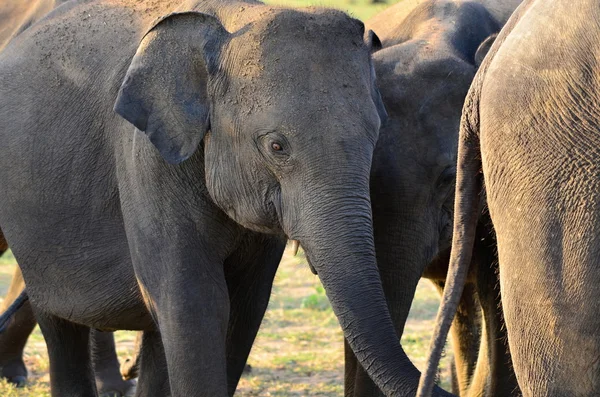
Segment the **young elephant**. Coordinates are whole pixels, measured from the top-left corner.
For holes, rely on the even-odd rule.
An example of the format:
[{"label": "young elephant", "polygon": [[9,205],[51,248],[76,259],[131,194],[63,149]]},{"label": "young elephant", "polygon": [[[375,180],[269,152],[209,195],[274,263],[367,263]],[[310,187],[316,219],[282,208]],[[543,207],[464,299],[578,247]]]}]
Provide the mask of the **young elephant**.
[{"label": "young elephant", "polygon": [[[402,2],[370,20],[367,25],[379,34],[384,47],[373,55],[382,95],[389,114],[388,121],[382,128],[375,151],[371,176],[371,188],[377,260],[387,300],[398,335],[402,334],[418,281],[423,276],[431,279],[439,286],[443,286],[450,244],[458,130],[463,101],[477,69],[495,35],[516,6],[514,0],[501,2],[479,1],[427,0],[410,9]],[[471,284],[462,301],[464,316],[456,320],[453,330],[456,367],[455,391],[465,395],[507,395],[515,389],[507,368],[500,321],[494,275],[490,266],[492,261],[485,243],[480,245],[478,263],[474,263]],[[374,396],[382,394],[354,358],[351,349],[346,347],[346,396]],[[482,329],[481,361],[477,362],[480,349],[478,332]],[[487,318],[485,322],[479,321],[480,313]],[[482,224],[482,237],[491,237],[484,233]]]},{"label": "young elephant", "polygon": [[33,309],[48,344],[53,396],[94,396],[87,346],[90,327],[103,330],[144,329],[138,396],[221,396],[233,393],[268,301],[272,279],[284,247],[284,236],[300,241],[312,266],[317,270],[350,345],[374,381],[387,395],[408,395],[416,391],[418,373],[400,347],[385,302],[376,265],[369,194],[369,172],[380,123],[386,114],[376,87],[369,46],[363,42],[364,25],[340,12],[321,9],[295,10],[266,6],[254,1],[81,1],[69,2],[12,41],[0,57],[0,223],[22,270]]},{"label": "young elephant", "polygon": [[600,56],[600,9],[597,1],[581,0],[573,10],[571,2],[564,0],[531,0],[523,3],[501,33],[478,73],[467,97],[460,130],[455,233],[449,282],[454,283],[447,293],[447,305],[440,310],[441,327],[435,348],[439,347],[459,294],[473,241],[475,221],[480,192],[484,181],[488,207],[497,236],[500,284],[509,344],[519,386],[524,396],[590,396],[599,394],[600,309],[598,303],[600,280],[598,249],[600,245],[600,148],[598,98],[600,82],[598,60]]}]

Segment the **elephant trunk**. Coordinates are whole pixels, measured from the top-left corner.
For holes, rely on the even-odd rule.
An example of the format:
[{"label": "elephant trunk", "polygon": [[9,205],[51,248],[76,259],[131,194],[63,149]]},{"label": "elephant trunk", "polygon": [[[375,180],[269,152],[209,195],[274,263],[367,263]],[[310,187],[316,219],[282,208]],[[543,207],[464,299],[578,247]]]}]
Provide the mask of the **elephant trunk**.
[{"label": "elephant trunk", "polygon": [[376,263],[368,182],[357,188],[350,183],[343,187],[332,188],[307,197],[300,215],[305,222],[298,227],[298,238],[305,251],[308,260],[318,273],[346,338],[360,363],[381,390],[388,396],[414,396],[418,384],[419,372],[410,361],[401,347],[390,317]]}]

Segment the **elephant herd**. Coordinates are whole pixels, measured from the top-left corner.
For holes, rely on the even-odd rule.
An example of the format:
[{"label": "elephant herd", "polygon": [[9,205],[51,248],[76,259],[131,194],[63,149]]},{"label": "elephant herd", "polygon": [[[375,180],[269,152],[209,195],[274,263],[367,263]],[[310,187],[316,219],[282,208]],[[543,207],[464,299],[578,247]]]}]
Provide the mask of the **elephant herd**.
[{"label": "elephant herd", "polygon": [[[28,336],[38,322],[48,347],[52,396],[130,395],[134,384],[121,378],[111,330],[140,330],[138,351],[123,375],[138,376],[135,396],[233,396],[269,301],[274,276],[288,239],[302,246],[310,266],[322,282],[345,337],[345,396],[451,396],[434,384],[439,359],[449,330],[453,347],[452,392],[462,396],[590,396],[600,394],[600,293],[600,107],[600,4],[596,1],[522,0],[404,0],[364,23],[339,11],[322,8],[291,9],[248,0],[37,0],[0,3],[0,254],[10,247],[19,264],[0,318],[0,375],[16,385],[26,382],[27,372],[21,356]],[[399,343],[418,281],[428,277],[443,295],[427,367],[422,377]]]}]

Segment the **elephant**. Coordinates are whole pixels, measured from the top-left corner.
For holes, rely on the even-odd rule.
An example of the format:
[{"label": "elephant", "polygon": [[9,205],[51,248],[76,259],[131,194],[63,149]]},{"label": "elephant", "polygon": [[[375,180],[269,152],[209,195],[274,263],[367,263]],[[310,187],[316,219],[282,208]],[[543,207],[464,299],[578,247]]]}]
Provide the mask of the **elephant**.
[{"label": "elephant", "polygon": [[282,254],[286,238],[299,241],[322,282],[348,343],[375,383],[390,397],[415,394],[419,374],[402,350],[387,307],[376,262],[369,191],[369,173],[381,123],[386,117],[370,56],[376,37],[365,31],[364,24],[339,11],[317,8],[294,10],[253,1],[94,1],[70,1],[11,41],[0,56],[0,203],[0,225],[21,268],[33,311],[48,344],[52,395],[94,396],[96,392],[90,373],[88,348],[90,328],[102,330],[130,329],[143,331],[137,396],[232,396],[267,305],[275,270]]},{"label": "elephant", "polygon": [[[598,362],[600,319],[597,300],[600,282],[598,250],[600,231],[598,146],[598,75],[600,9],[597,1],[586,0],[579,2],[576,10],[565,0],[527,0],[516,11],[500,34],[478,72],[465,102],[460,131],[453,246],[445,302],[439,313],[437,331],[428,366],[436,366],[438,350],[452,316],[456,299],[462,287],[474,236],[474,225],[481,195],[484,193],[497,240],[500,288],[509,345],[518,384],[524,396],[596,396],[600,390]],[[422,395],[427,395],[432,379],[423,378]]]},{"label": "elephant", "polygon": [[[23,385],[27,378],[27,370],[23,361],[23,351],[28,337],[35,327],[36,322],[30,306],[25,304],[9,324],[7,331],[0,335],[0,376],[17,385]],[[102,395],[125,395],[133,390],[133,382],[124,381],[119,374],[119,365],[116,354],[113,334],[92,331],[92,358],[97,388]],[[0,52],[13,39],[64,1],[57,0],[35,0],[26,2],[20,1],[10,1],[0,4]],[[16,269],[8,294],[0,308],[3,312],[21,292],[24,287],[23,279],[20,270]],[[8,249],[8,245],[0,229],[0,255]]]},{"label": "elephant", "polygon": [[[478,67],[500,28],[519,2],[430,0],[410,3],[408,11],[403,1],[369,20],[366,26],[376,32],[384,47],[372,54],[383,100],[388,112],[388,120],[382,127],[373,158],[370,184],[377,260],[389,308],[398,334],[402,334],[418,281],[422,277],[430,278],[440,289],[444,283],[452,234],[455,169],[460,116],[464,99]],[[480,247],[468,290],[461,302],[464,315],[456,319],[453,334],[456,368],[455,392],[464,395],[510,395],[516,386],[509,364],[510,356],[505,348],[494,273],[492,267],[494,260],[493,236],[482,216]],[[346,345],[345,392],[346,396],[374,396],[382,394],[358,364],[350,348]]]}]

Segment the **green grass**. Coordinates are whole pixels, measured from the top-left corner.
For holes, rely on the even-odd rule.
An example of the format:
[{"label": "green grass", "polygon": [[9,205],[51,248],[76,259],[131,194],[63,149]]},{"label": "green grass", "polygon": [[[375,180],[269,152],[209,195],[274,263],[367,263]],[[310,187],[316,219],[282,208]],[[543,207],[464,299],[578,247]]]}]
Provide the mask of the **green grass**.
[{"label": "green grass", "polygon": [[[241,379],[236,396],[343,396],[343,337],[337,321],[318,278],[311,273],[303,255],[293,257],[286,252],[275,280],[271,301],[249,360],[252,370]],[[437,292],[429,282],[423,281],[419,285],[402,341],[404,348],[417,367],[423,368],[439,300]],[[16,389],[5,383],[0,383],[0,396],[9,397],[49,396],[48,359],[41,332],[36,328],[26,348],[25,359],[30,371],[30,382],[26,388]],[[0,259],[0,293],[2,297],[6,292],[15,263],[12,254],[8,253]],[[120,331],[116,333],[118,353],[121,359],[131,354],[134,344],[135,332]],[[442,386],[449,389],[448,357],[444,357],[441,374]]]}]

